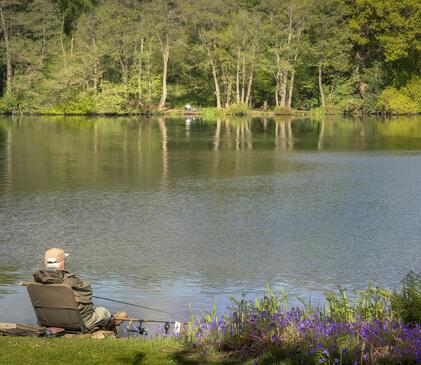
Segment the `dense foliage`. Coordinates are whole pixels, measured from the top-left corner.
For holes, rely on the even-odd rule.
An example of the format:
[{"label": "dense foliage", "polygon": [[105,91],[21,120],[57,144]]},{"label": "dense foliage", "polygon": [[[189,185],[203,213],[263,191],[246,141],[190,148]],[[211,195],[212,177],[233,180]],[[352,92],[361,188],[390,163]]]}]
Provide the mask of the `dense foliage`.
[{"label": "dense foliage", "polygon": [[191,317],[185,337],[188,344],[205,351],[214,350],[230,351],[243,358],[258,358],[264,356],[281,359],[294,359],[293,363],[304,364],[416,364],[421,363],[421,275],[412,272],[403,279],[401,291],[395,292],[373,287],[356,292],[353,300],[349,300],[344,290],[340,290],[339,295],[331,293],[326,294],[324,309],[306,302],[303,307],[288,308],[288,295],[277,296],[269,288],[263,298],[254,302],[243,299],[233,298],[229,311],[222,319],[218,319],[215,309],[210,313],[205,313],[197,318]]},{"label": "dense foliage", "polygon": [[243,111],[249,108],[276,108],[285,113],[292,108],[306,110],[318,107],[328,110],[340,110],[351,113],[377,112],[392,113],[417,113],[421,111],[420,50],[421,5],[416,0],[136,0],[0,0],[0,31],[1,35],[0,72],[2,82],[0,88],[0,112],[36,112],[58,114],[112,113],[117,114],[144,112],[190,103],[194,106],[213,106]]}]

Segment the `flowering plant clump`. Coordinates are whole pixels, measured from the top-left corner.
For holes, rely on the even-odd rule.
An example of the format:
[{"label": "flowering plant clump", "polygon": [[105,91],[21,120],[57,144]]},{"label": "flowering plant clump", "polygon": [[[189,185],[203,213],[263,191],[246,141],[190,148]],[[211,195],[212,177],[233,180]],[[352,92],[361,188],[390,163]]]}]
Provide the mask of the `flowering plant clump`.
[{"label": "flowering plant clump", "polygon": [[366,290],[357,292],[352,304],[341,289],[339,295],[327,294],[324,308],[307,303],[302,307],[289,308],[287,295],[278,296],[268,287],[264,298],[254,301],[233,298],[227,314],[218,320],[215,307],[211,313],[204,313],[190,321],[185,335],[188,342],[197,347],[207,350],[211,349],[231,352],[243,358],[258,358],[269,353],[280,358],[295,359],[297,363],[336,364],[421,364],[421,325],[419,321],[405,323],[394,308],[397,294],[378,288],[370,287]]}]

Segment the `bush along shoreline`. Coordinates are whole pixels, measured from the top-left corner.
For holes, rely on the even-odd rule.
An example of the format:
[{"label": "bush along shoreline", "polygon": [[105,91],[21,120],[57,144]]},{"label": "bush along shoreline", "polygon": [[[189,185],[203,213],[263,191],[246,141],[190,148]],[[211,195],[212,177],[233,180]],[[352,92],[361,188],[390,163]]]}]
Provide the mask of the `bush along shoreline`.
[{"label": "bush along shoreline", "polygon": [[400,292],[392,292],[381,288],[369,286],[366,290],[356,291],[353,299],[349,300],[345,291],[340,289],[338,294],[329,293],[325,294],[325,306],[322,307],[303,302],[304,306],[288,308],[288,294],[277,295],[268,287],[263,298],[255,301],[250,301],[243,298],[232,298],[228,311],[222,318],[218,318],[215,307],[211,312],[190,318],[185,336],[187,347],[203,353],[227,352],[243,360],[256,359],[255,364],[273,363],[274,359],[285,360],[294,364],[352,364],[421,364],[421,275],[411,272],[402,281],[402,286]]}]

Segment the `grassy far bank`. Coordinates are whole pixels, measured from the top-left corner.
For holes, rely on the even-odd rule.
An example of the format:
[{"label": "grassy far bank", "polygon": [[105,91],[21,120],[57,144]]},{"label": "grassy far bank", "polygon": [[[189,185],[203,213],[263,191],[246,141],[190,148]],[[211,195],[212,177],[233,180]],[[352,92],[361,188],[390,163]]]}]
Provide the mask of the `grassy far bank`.
[{"label": "grassy far bank", "polygon": [[82,92],[75,94],[64,101],[48,106],[42,105],[35,108],[27,106],[16,96],[6,95],[0,98],[0,113],[7,114],[71,115],[162,115],[177,116],[186,114],[201,116],[206,119],[211,119],[232,116],[268,117],[278,115],[313,115],[317,116],[328,115],[365,115],[370,114],[393,115],[415,115],[421,113],[421,78],[413,78],[406,86],[399,89],[391,87],[386,88],[372,101],[373,106],[368,109],[363,107],[363,98],[351,97],[327,103],[321,107],[315,106],[295,109],[287,106],[262,105],[258,104],[254,106],[241,102],[230,103],[227,107],[221,108],[201,106],[192,103],[194,111],[185,114],[184,105],[178,101],[161,106],[156,103],[151,102],[142,106],[130,103],[124,93],[118,93],[111,98],[97,92]]},{"label": "grassy far bank", "polygon": [[[156,106],[146,110],[125,110],[115,111],[111,110],[105,111],[84,109],[83,106],[75,108],[66,109],[66,108],[54,111],[49,110],[33,112],[28,112],[17,107],[4,107],[4,102],[0,97],[0,114],[9,115],[34,115],[57,116],[126,116],[142,115],[151,116],[164,116],[177,117],[181,116],[192,117],[202,117],[209,120],[233,116],[255,117],[260,118],[279,116],[314,116],[337,115],[353,116],[372,115],[392,116],[407,115],[417,115],[421,114],[421,105],[408,108],[408,104],[401,104],[392,108],[388,107],[384,109],[369,113],[365,113],[358,111],[352,111],[346,110],[338,106],[330,106],[314,108],[309,110],[299,110],[291,108],[286,108],[278,107],[266,109],[260,108],[254,109],[242,104],[234,104],[228,108],[202,107],[197,108],[192,112],[186,112],[182,106],[164,109],[160,109]],[[393,103],[392,99],[386,103]]]}]

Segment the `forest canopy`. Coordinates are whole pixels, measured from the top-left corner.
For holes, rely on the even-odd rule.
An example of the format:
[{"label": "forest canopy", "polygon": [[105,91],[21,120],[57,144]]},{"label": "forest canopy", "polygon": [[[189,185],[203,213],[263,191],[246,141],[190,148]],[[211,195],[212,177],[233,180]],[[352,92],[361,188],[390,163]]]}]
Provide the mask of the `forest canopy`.
[{"label": "forest canopy", "polygon": [[0,0],[0,78],[0,113],[18,112],[60,114],[112,113],[117,114],[145,112],[190,104],[196,107],[228,108],[236,105],[252,108],[272,107],[278,110],[328,108],[350,113],[421,113],[420,46],[421,3],[417,0],[112,0]]}]

